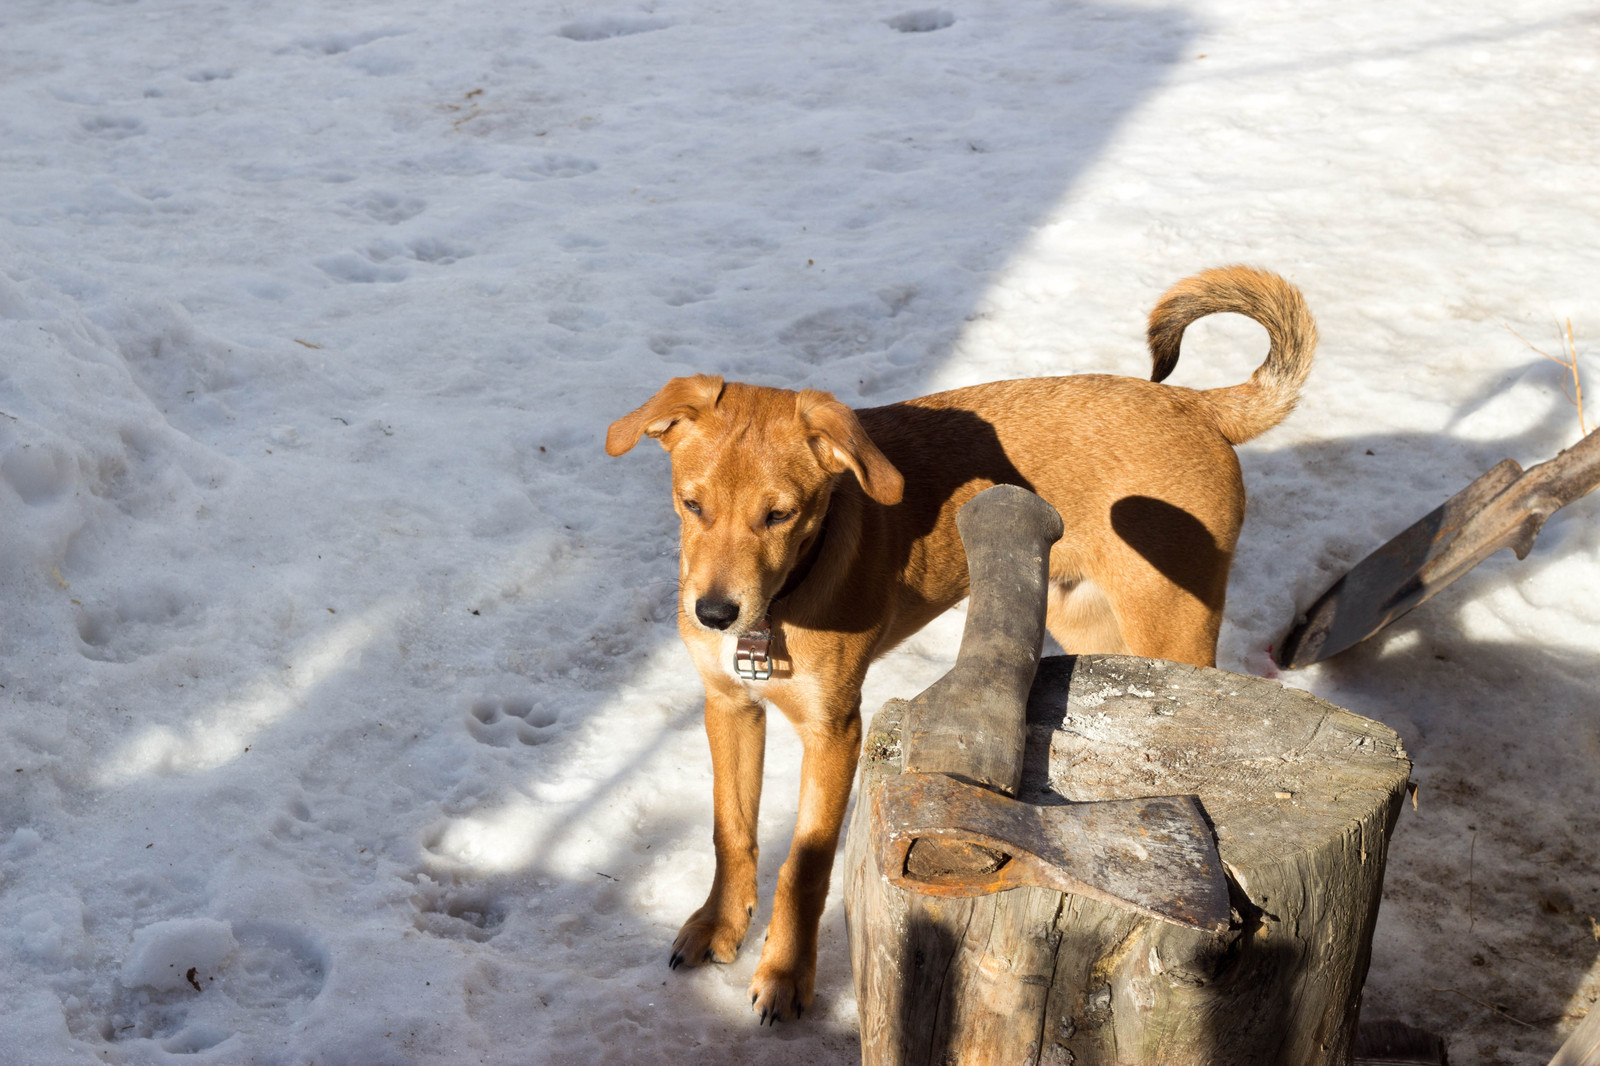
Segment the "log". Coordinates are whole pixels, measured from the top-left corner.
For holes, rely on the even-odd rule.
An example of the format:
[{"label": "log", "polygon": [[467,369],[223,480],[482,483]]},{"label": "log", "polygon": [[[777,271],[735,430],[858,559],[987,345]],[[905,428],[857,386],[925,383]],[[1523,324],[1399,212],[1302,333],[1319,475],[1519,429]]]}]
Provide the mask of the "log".
[{"label": "log", "polygon": [[1592,1008],[1588,1014],[1551,1061],[1550,1066],[1600,1066],[1600,1009]]},{"label": "log", "polygon": [[973,898],[946,898],[896,886],[880,871],[871,838],[870,798],[901,771],[905,701],[890,701],[875,717],[865,738],[858,805],[846,841],[845,892],[865,1063],[991,1063],[1090,1066],[1156,1063],[1202,1066],[1348,1066],[1390,835],[1406,791],[1410,765],[1393,731],[1308,694],[1258,678],[1132,656],[1063,656],[1041,661],[1026,710],[1027,736],[1018,800],[1043,807],[1194,793],[1212,823],[1232,905],[1231,921],[1222,931],[1186,927],[1101,899],[1031,885]]}]

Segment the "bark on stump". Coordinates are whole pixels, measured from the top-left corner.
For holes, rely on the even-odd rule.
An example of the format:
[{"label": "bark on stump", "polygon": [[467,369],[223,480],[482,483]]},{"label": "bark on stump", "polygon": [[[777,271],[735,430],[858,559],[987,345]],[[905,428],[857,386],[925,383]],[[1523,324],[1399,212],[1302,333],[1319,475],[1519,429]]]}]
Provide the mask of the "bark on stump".
[{"label": "bark on stump", "polygon": [[1199,1066],[1348,1065],[1390,837],[1411,767],[1393,731],[1307,694],[1257,678],[1130,656],[1051,657],[1041,661],[1027,708],[1027,742],[1018,800],[1040,805],[1196,793],[1215,829],[1234,913],[1232,927],[1222,934],[1182,927],[1086,897],[1028,886],[966,899],[940,898],[892,886],[879,870],[872,841],[871,798],[888,775],[901,774],[904,701],[890,701],[874,718],[865,741],[857,809],[846,840],[845,896],[865,1064],[991,1063],[1090,1066],[1160,1063]]}]

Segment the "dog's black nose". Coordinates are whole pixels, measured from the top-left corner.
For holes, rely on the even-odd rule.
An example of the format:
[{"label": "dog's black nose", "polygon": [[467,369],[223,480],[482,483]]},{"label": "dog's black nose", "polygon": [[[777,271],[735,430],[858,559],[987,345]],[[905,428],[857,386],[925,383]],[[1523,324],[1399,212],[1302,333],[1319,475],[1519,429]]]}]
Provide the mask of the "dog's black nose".
[{"label": "dog's black nose", "polygon": [[737,603],[722,599],[704,598],[697,601],[695,605],[695,615],[703,625],[718,630],[725,630],[739,617],[740,609]]}]

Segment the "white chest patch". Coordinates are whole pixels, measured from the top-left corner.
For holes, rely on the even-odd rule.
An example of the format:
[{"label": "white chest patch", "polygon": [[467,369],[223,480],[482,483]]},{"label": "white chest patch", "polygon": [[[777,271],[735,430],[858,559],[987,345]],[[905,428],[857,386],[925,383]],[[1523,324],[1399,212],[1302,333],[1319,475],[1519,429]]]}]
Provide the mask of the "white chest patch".
[{"label": "white chest patch", "polygon": [[738,638],[732,635],[725,634],[719,640],[717,656],[717,663],[720,670],[732,679],[743,682],[743,679],[739,678],[734,669],[736,647]]}]

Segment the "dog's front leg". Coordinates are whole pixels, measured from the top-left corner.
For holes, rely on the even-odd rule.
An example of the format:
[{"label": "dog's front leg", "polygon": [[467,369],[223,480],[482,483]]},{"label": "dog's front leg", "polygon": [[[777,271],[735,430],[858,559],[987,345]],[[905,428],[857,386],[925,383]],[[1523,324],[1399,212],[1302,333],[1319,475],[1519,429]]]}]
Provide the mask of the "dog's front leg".
[{"label": "dog's front leg", "polygon": [[847,707],[800,708],[782,707],[802,737],[803,753],[798,817],[792,847],[780,871],[766,943],[750,986],[753,1009],[759,1011],[763,1021],[796,1019],[813,1002],[819,925],[829,887],[831,871],[857,763],[862,735],[857,686]]},{"label": "dog's front leg", "polygon": [[766,718],[764,709],[740,688],[712,680],[706,686],[705,725],[712,755],[713,773],[715,876],[706,903],[684,923],[674,943],[669,966],[732,962],[747,932],[757,901],[757,827],[763,772]]}]

